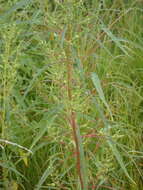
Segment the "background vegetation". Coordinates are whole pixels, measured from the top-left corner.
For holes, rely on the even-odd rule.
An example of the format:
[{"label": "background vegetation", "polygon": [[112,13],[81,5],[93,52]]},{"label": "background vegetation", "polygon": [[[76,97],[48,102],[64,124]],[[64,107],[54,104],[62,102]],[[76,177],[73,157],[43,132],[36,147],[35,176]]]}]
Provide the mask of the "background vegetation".
[{"label": "background vegetation", "polygon": [[105,0],[101,1],[95,0],[67,0],[63,1],[33,0],[0,0],[0,136],[0,189],[13,190],[37,190],[42,189],[73,190],[88,189],[109,190],[139,190],[143,189],[143,98],[143,8],[143,2],[138,0]]}]

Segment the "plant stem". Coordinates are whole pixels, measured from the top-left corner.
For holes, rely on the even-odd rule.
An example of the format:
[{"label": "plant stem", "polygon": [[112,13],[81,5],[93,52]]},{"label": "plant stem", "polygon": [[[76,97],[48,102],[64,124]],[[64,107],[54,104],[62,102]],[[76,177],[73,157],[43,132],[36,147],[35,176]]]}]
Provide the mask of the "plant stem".
[{"label": "plant stem", "polygon": [[73,63],[69,60],[69,56],[68,54],[67,74],[67,88],[68,94],[69,106],[70,120],[70,124],[72,128],[74,141],[75,142],[76,150],[77,169],[77,170],[80,181],[81,189],[83,190],[87,190],[87,181],[85,175],[86,175],[85,170],[85,165],[84,154],[81,139],[79,127],[78,127],[76,119],[76,113],[73,108],[72,103],[72,82],[73,76],[72,78],[73,72]]}]

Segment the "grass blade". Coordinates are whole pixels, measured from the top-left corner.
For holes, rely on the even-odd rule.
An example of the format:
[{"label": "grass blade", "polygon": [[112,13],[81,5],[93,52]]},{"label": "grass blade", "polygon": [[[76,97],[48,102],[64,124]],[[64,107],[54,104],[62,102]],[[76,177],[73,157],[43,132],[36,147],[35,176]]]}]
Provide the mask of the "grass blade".
[{"label": "grass blade", "polygon": [[28,87],[23,96],[23,102],[25,98],[31,89],[34,83],[43,72],[47,69],[47,65],[41,69],[38,70],[37,73],[36,72]]},{"label": "grass blade", "polygon": [[130,177],[126,168],[123,162],[123,160],[120,153],[119,152],[116,146],[111,139],[108,139],[107,141],[109,146],[111,149],[113,153],[121,167],[125,174],[131,181],[131,182],[135,184],[134,180]]},{"label": "grass blade", "polygon": [[54,163],[58,160],[58,158],[54,158],[56,159],[52,160],[50,164],[46,170],[45,170],[38,183],[36,186],[35,190],[40,190],[41,188],[41,187],[49,175],[51,175],[55,168],[55,165],[53,168]]},{"label": "grass blade", "polygon": [[18,9],[23,8],[25,6],[26,6],[32,2],[34,0],[22,0],[18,2],[11,8],[2,15],[0,16],[0,20],[7,18],[9,16]]},{"label": "grass blade", "polygon": [[84,152],[83,145],[80,133],[79,127],[77,127],[77,131],[75,132],[77,132],[77,136],[79,144],[80,159],[81,166],[81,170],[84,183],[85,190],[88,188],[88,178],[87,169],[85,157]]},{"label": "grass blade", "polygon": [[39,132],[33,141],[33,142],[30,148],[31,150],[33,148],[43,135],[44,135],[48,128],[49,127],[53,124],[54,121],[57,116],[56,114],[55,116],[50,119],[51,118],[47,118],[47,120],[42,120],[39,124],[40,131]]},{"label": "grass blade", "polygon": [[91,76],[93,83],[99,95],[99,96],[103,103],[106,107],[110,115],[112,120],[113,120],[112,113],[108,104],[105,98],[104,93],[102,89],[100,81],[98,75],[96,73],[92,73]]},{"label": "grass blade", "polygon": [[128,53],[120,42],[121,41],[123,41],[123,39],[118,38],[107,28],[102,28],[102,29],[112,40],[125,54],[129,56],[129,54]]}]

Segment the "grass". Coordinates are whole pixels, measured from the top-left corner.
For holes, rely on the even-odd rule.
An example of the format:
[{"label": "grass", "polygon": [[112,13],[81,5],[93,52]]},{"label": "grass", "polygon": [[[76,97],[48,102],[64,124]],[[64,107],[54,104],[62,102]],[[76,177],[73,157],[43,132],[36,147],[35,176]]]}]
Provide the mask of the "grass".
[{"label": "grass", "polygon": [[0,129],[0,189],[13,190],[38,190],[43,189],[54,190],[85,190],[89,189],[104,190],[139,190],[143,189],[143,154],[142,150],[143,112],[143,64],[142,1],[109,0],[101,2],[97,1],[86,1],[66,0],[62,2],[58,1],[35,1],[21,0],[5,1],[1,0],[0,17]]}]

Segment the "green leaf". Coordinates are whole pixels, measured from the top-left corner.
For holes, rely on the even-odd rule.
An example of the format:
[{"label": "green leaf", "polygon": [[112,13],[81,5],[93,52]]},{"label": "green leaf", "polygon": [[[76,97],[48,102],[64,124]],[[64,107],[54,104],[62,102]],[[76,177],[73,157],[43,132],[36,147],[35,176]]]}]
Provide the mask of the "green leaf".
[{"label": "green leaf", "polygon": [[[38,183],[36,186],[37,187],[33,190],[40,190],[41,188],[41,187],[46,180],[48,176],[52,174],[52,173],[55,169],[55,162],[60,159],[56,158],[52,160],[51,158],[51,161],[47,169],[45,170]],[[56,155],[57,157],[60,155]],[[54,164],[54,168],[53,166]]]},{"label": "green leaf", "polygon": [[104,93],[102,89],[100,81],[98,75],[96,73],[92,73],[91,76],[93,83],[99,95],[99,96],[103,103],[106,107],[110,115],[112,120],[113,120],[112,113],[108,104],[105,98]]},{"label": "green leaf", "polygon": [[112,143],[114,142],[110,139],[107,140],[109,146],[117,160],[125,174],[132,182],[132,183],[136,184],[135,183],[131,177],[130,177],[126,168],[123,162],[123,161],[122,157],[117,148],[115,144],[116,143]]},{"label": "green leaf", "polygon": [[44,120],[40,121],[39,126],[40,130],[34,139],[32,144],[30,148],[31,150],[33,148],[40,139],[45,133],[48,129],[53,123],[55,119],[57,116],[56,114],[55,116],[50,119],[48,117],[47,120]]},{"label": "green leaf", "polygon": [[33,140],[33,142],[30,148],[31,151],[33,148],[40,139],[45,133],[48,129],[49,128],[51,127],[53,123],[57,116],[57,115],[62,108],[63,110],[63,106],[62,105],[58,105],[56,106],[48,112],[46,113],[45,114],[39,123],[37,124],[39,129],[40,129],[36,136]]},{"label": "green leaf", "polygon": [[18,2],[11,8],[2,15],[0,16],[0,20],[2,20],[8,17],[9,16],[18,9],[23,8],[23,7],[28,5],[34,0],[22,0]]},{"label": "green leaf", "polygon": [[26,177],[13,167],[11,166],[9,165],[11,164],[8,164],[0,162],[0,166],[3,168],[5,168],[13,172],[18,176],[21,176],[24,180],[28,182],[28,179]]},{"label": "green leaf", "polygon": [[28,87],[23,96],[23,102],[25,98],[30,91],[32,87],[38,78],[48,67],[47,65],[45,66],[41,69],[38,70],[35,74]]},{"label": "green leaf", "polygon": [[87,169],[85,157],[84,152],[82,141],[80,133],[79,127],[77,127],[76,131],[77,135],[76,133],[77,137],[79,146],[80,160],[80,165],[81,163],[80,168],[81,166],[80,170],[81,168],[81,173],[83,181],[83,186],[84,186],[82,190],[87,190],[88,188],[88,178]]},{"label": "green leaf", "polygon": [[[123,39],[119,38],[118,38],[107,28],[102,28],[102,29],[111,39],[124,53],[129,56],[128,52],[126,51],[124,47],[121,43],[122,40],[123,42]],[[125,39],[124,41],[126,42]]]}]

